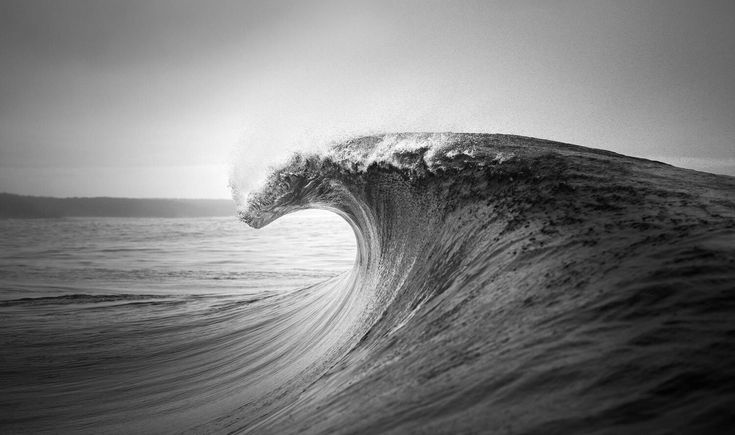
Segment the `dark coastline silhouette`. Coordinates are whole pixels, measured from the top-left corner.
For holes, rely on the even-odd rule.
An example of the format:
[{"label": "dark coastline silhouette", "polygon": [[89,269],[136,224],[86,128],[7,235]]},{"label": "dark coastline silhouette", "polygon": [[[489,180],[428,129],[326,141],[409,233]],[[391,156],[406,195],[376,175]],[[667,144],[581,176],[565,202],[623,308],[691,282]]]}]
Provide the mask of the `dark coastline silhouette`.
[{"label": "dark coastline silhouette", "polygon": [[47,218],[70,217],[194,217],[227,216],[233,214],[234,206],[231,200],[201,199],[155,199],[94,197],[90,198],[62,198],[16,195],[7,193],[0,193],[0,218]]}]

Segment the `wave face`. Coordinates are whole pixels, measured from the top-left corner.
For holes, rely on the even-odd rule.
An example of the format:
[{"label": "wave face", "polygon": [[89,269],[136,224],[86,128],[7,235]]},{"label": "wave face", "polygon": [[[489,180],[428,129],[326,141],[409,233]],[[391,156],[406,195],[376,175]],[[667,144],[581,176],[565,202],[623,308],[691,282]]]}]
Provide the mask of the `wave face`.
[{"label": "wave face", "polygon": [[259,228],[288,213],[309,208],[332,210],[353,227],[359,251],[353,271],[323,287],[330,299],[305,316],[297,332],[307,345],[299,350],[300,372],[222,424],[228,430],[259,433],[406,432],[454,433],[483,431],[512,433],[677,432],[697,433],[730,427],[735,399],[735,179],[676,168],[665,164],[567,144],[510,135],[411,133],[357,138],[335,145],[323,153],[299,155],[272,173],[264,186],[239,204],[242,221]]}]

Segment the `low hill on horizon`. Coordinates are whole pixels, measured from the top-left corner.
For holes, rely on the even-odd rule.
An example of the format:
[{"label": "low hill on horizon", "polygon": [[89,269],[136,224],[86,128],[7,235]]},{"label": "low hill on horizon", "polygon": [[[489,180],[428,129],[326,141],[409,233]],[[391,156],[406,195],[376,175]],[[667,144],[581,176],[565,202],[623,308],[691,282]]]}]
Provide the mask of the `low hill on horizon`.
[{"label": "low hill on horizon", "polygon": [[160,217],[166,218],[231,216],[235,216],[235,205],[232,200],[222,199],[159,199],[137,198],[89,197],[79,197],[63,198],[19,195],[7,193],[0,193],[0,218],[45,218],[78,217]]}]

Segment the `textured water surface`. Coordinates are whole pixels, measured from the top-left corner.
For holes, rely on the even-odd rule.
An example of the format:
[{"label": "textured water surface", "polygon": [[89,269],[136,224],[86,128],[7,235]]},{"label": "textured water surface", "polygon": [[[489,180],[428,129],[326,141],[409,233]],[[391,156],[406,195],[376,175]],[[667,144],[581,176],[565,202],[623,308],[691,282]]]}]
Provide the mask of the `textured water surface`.
[{"label": "textured water surface", "polygon": [[[279,352],[289,352],[291,340],[285,328],[317,308],[313,286],[340,275],[352,267],[355,255],[354,234],[344,221],[327,213],[311,212],[294,215],[265,232],[251,230],[234,218],[132,219],[94,218],[14,220],[0,221],[0,391],[0,428],[13,432],[107,430],[155,432],[188,428],[256,397],[255,391],[271,388]],[[304,311],[291,317],[297,306]]]}]

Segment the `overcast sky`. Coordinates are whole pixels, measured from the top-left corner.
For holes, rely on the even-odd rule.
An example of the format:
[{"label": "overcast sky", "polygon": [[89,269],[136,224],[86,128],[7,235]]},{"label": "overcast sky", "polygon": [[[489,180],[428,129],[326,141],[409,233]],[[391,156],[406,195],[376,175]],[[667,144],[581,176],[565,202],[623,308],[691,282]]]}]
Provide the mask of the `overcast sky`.
[{"label": "overcast sky", "polygon": [[55,196],[230,197],[227,183],[231,159],[256,176],[264,165],[290,151],[331,135],[403,130],[497,132],[535,136],[672,162],[678,165],[735,175],[735,1],[620,1],[368,1],[364,2],[292,1],[150,1],[0,0],[0,191]]}]

